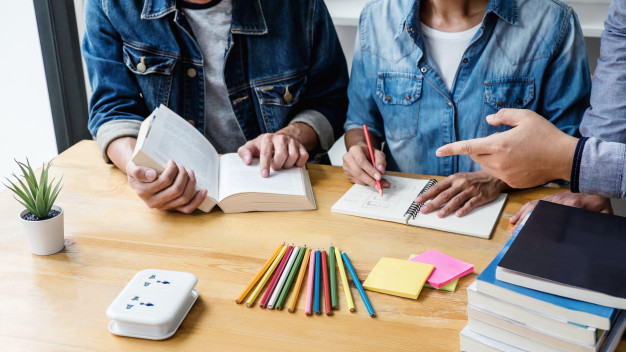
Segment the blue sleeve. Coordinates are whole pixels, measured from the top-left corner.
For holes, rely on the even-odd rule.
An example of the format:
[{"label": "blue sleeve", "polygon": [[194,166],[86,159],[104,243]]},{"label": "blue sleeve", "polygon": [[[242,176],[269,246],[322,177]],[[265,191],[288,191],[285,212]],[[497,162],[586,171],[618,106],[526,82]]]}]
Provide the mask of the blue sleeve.
[{"label": "blue sleeve", "polygon": [[591,83],[586,50],[582,30],[575,12],[570,8],[565,20],[560,24],[561,28],[552,61],[545,72],[542,101],[537,112],[548,119],[561,130],[567,134],[577,136],[580,123],[585,110],[588,106]]},{"label": "blue sleeve", "polygon": [[348,91],[349,107],[348,106],[347,120],[344,126],[345,132],[351,129],[360,128],[366,123],[369,131],[379,137],[381,143],[384,138],[384,128],[383,121],[375,101],[376,93],[376,83],[377,75],[375,69],[367,68],[366,56],[370,54],[363,51],[363,46],[362,42],[368,38],[363,38],[362,29],[366,21],[371,21],[371,17],[367,15],[367,7],[361,15],[357,36]]},{"label": "blue sleeve", "polygon": [[579,192],[600,195],[613,198],[626,198],[626,154],[626,144],[614,142],[607,142],[592,137],[590,138],[583,138],[579,141],[574,158],[572,171],[571,184],[571,188],[572,192]]},{"label": "blue sleeve", "polygon": [[609,13],[605,23],[605,29],[601,36],[600,56],[593,80],[593,89],[591,95],[591,106],[586,112],[581,125],[580,130],[583,136],[595,137],[606,141],[626,143],[626,99],[624,95],[626,91],[626,3],[622,1],[612,1],[609,9]]},{"label": "blue sleeve", "polygon": [[89,102],[89,121],[88,126],[92,135],[97,136],[101,126],[109,122],[133,120],[139,122],[150,113],[140,96],[140,89],[133,75],[127,68],[123,58],[122,41],[102,6],[103,1],[87,0],[85,7],[86,28],[82,46],[82,52],[86,65],[89,79],[93,93]]}]

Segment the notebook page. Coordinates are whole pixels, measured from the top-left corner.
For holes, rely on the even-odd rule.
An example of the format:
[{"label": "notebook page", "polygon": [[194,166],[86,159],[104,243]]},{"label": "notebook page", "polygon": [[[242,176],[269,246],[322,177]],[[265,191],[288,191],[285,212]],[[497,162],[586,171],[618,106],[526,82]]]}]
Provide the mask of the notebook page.
[{"label": "notebook page", "polygon": [[299,195],[306,196],[302,176],[302,172],[301,168],[292,168],[275,171],[270,168],[270,176],[264,179],[260,174],[259,161],[256,157],[250,165],[246,165],[236,153],[229,153],[221,156],[220,167],[219,199],[221,200],[233,194],[251,192],[293,195]]},{"label": "notebook page", "polygon": [[426,214],[419,213],[416,218],[409,221],[410,225],[425,227],[444,231],[451,232],[484,238],[489,238],[493,228],[498,218],[507,196],[506,194],[500,194],[500,196],[495,200],[471,211],[463,217],[458,217],[453,213],[443,218],[439,218],[436,211]]},{"label": "notebook page", "polygon": [[372,187],[356,184],[335,203],[331,209],[334,212],[377,219],[404,223],[404,215],[407,210],[421,190],[429,180],[416,179],[391,176],[386,176],[384,178],[390,182],[391,187],[383,189],[383,196],[381,197],[378,191]]}]

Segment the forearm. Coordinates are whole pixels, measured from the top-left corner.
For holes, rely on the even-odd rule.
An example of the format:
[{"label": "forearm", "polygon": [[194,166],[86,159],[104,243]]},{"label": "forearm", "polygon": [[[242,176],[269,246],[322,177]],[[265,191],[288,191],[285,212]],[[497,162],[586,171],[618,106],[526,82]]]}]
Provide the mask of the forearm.
[{"label": "forearm", "polygon": [[[349,150],[352,146],[360,144],[366,144],[365,136],[363,130],[358,128],[351,129],[346,131],[344,139],[345,141],[346,149]],[[380,150],[381,148],[381,144],[378,138],[370,132],[370,138],[373,148]]]},{"label": "forearm", "polygon": [[600,195],[615,198],[626,198],[626,165],[625,161],[626,155],[626,144],[613,142],[607,142],[594,138],[583,138],[578,144],[573,163],[571,186],[572,192],[579,192]]},{"label": "forearm", "polygon": [[312,127],[307,124],[299,122],[295,122],[290,124],[277,132],[277,133],[286,135],[294,139],[304,146],[307,151],[311,151],[317,148],[319,144],[319,140],[317,135],[315,131]]},{"label": "forearm", "polygon": [[132,137],[123,137],[113,140],[108,146],[106,152],[109,159],[122,171],[126,173],[126,166],[131,159],[136,143],[136,138]]}]

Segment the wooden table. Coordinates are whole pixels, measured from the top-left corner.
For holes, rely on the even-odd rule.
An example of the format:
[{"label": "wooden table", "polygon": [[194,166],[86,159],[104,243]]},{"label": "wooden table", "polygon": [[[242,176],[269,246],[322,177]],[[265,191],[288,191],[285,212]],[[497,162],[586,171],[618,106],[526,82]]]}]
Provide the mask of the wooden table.
[{"label": "wooden table", "polygon": [[[510,236],[509,218],[526,202],[561,190],[542,188],[511,193],[491,240],[486,240],[385,222],[331,213],[329,208],[351,185],[338,167],[308,165],[318,207],[317,211],[225,214],[218,210],[190,215],[148,209],[128,185],[124,174],[101,160],[95,142],[83,141],[56,157],[50,172],[55,176],[64,175],[64,186],[57,203],[65,209],[66,248],[54,256],[37,256],[30,253],[17,217],[21,209],[8,190],[0,192],[0,344],[2,350],[74,351],[91,350],[114,351],[128,350],[201,351],[260,350],[283,351],[343,350],[362,351],[459,351],[459,332],[466,324],[467,287],[477,274],[462,278],[455,293],[424,289],[417,301],[367,291],[378,318],[369,317],[356,289],[351,287],[358,311],[350,314],[341,288],[339,292],[340,309],[332,316],[304,316],[302,295],[295,314],[234,304],[234,300],[278,245],[284,241],[314,248],[327,248],[331,243],[348,252],[360,278],[364,280],[380,257],[408,258],[410,254],[435,249],[474,264],[476,273],[482,271]],[[107,307],[135,273],[147,267],[190,272],[198,276],[199,298],[174,336],[164,342],[114,336],[108,330]],[[619,349],[626,352],[626,345],[623,341]]]}]

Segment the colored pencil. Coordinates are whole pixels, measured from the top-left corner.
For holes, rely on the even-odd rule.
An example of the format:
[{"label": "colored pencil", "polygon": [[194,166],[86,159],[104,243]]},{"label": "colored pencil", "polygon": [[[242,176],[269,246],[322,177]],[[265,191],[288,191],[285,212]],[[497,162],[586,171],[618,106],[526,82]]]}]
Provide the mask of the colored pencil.
[{"label": "colored pencil", "polygon": [[274,290],[290,256],[293,250],[293,246],[289,246],[279,265],[270,282],[270,284],[265,293],[259,305],[262,308],[266,308],[268,302]]},{"label": "colored pencil", "polygon": [[329,280],[331,296],[331,309],[338,309],[337,285],[336,279],[335,258],[335,254],[333,244],[329,248],[328,255],[329,263]]},{"label": "colored pencil", "polygon": [[306,247],[301,247],[297,254],[297,256],[293,264],[286,281],[280,293],[277,301],[274,306],[274,308],[279,310],[283,308],[285,300],[291,287],[295,277],[299,270],[301,263],[303,257],[306,250]]},{"label": "colored pencil", "polygon": [[[365,136],[367,146],[370,156],[372,165],[376,168],[376,163],[374,154],[373,149],[368,131],[367,125],[363,125],[364,136]],[[383,196],[383,189],[380,180],[375,180],[376,182],[376,188],[379,192],[380,196]]]},{"label": "colored pencil", "polygon": [[308,280],[307,287],[307,293],[305,305],[305,315],[310,316],[312,309],[312,304],[314,285],[314,280],[315,272],[314,274],[315,266],[315,253],[311,253],[310,257],[309,266]]},{"label": "colored pencil", "polygon": [[242,292],[235,301],[238,304],[243,303],[246,296],[252,289],[261,278],[270,266],[273,261],[284,246],[284,242],[283,244],[279,245],[275,251],[272,255],[266,262],[262,268],[248,285]]},{"label": "colored pencil", "polygon": [[334,249],[338,267],[346,299],[350,312],[355,312],[355,307],[353,299],[351,293],[344,266],[343,261],[339,250],[336,246]]},{"label": "colored pencil", "polygon": [[299,246],[295,246],[293,250],[286,265],[283,270],[281,275],[273,291],[267,306],[268,309],[273,309],[276,303],[288,276],[289,276],[292,267],[299,252]]},{"label": "colored pencil", "polygon": [[342,256],[344,261],[347,268],[350,273],[354,283],[357,288],[362,299],[368,311],[369,315],[373,318],[376,316],[372,306],[367,296],[351,263],[346,253],[342,250]]},{"label": "colored pencil", "polygon": [[289,313],[294,313],[297,302],[301,288],[310,255],[311,249],[306,248],[306,249],[299,272],[294,288],[294,290],[290,300],[288,309]]},{"label": "colored pencil", "polygon": [[315,254],[316,257],[315,262],[315,281],[314,304],[314,312],[317,316],[321,314],[320,303],[320,290],[321,268],[321,254],[318,248]]},{"label": "colored pencil", "polygon": [[325,310],[327,315],[332,315],[332,311],[330,301],[329,279],[328,276],[327,255],[325,250],[321,250],[322,270],[323,285],[324,293],[324,300]]},{"label": "colored pencil", "polygon": [[272,274],[281,261],[288,247],[284,245],[279,253],[274,260],[269,268],[265,273],[262,279],[257,285],[252,293],[246,302],[246,307],[252,307],[258,295],[267,282],[269,278]]}]

